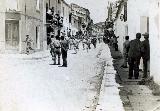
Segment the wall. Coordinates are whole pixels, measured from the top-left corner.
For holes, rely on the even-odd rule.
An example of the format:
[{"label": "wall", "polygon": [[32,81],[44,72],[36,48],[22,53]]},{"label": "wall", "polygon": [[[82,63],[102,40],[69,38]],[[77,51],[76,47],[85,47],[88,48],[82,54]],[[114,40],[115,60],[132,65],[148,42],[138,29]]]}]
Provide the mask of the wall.
[{"label": "wall", "polygon": [[5,35],[5,13],[6,7],[5,9],[6,5],[6,1],[4,0],[0,0],[0,25],[1,23],[0,32],[0,53],[4,53],[5,47],[5,37],[4,39]]},{"label": "wall", "polygon": [[148,17],[149,15],[149,5],[150,1],[149,3],[150,0],[128,0],[128,9],[127,7],[128,11],[128,33],[131,39],[135,39],[137,37],[135,36],[137,32],[139,32],[143,33],[141,28],[142,27],[141,24],[141,18],[144,17]]},{"label": "wall", "polygon": [[128,32],[126,32],[126,28],[125,30],[127,23],[121,20],[120,18],[121,14],[125,14],[124,13],[123,9],[124,11],[124,7],[122,7],[122,10],[119,16],[114,25],[115,25],[114,29],[115,31],[115,35],[118,36],[119,36],[118,41],[119,50],[122,52],[123,52],[123,43],[125,40],[125,36],[128,35]]},{"label": "wall", "polygon": [[150,30],[149,28],[150,32],[150,50],[151,48],[150,57],[151,55],[150,62],[151,76],[153,76],[156,83],[160,84],[160,64],[159,66],[160,60],[160,0],[155,0],[151,2],[150,3]]},{"label": "wall", "polygon": [[65,32],[66,36],[67,34],[67,33],[71,27],[70,26],[69,19],[69,15],[71,11],[71,7],[64,1],[62,1],[62,6],[61,11],[62,9],[61,13],[62,11],[61,15],[63,18],[63,27],[61,32]]},{"label": "wall", "polygon": [[[45,39],[44,40],[43,29],[44,25],[43,23],[44,19],[43,21],[43,2],[44,4],[43,0],[40,0],[39,3],[39,11],[37,8],[37,0],[33,1],[32,0],[29,0],[25,1],[19,1],[19,9],[21,12],[20,29],[20,35],[21,45],[20,43],[21,48],[20,52],[25,52],[25,48],[26,46],[24,42],[23,42],[25,39],[27,34],[29,34],[33,41],[32,47],[36,50],[41,50],[45,49],[43,48],[44,44],[43,46],[43,42]],[[37,44],[36,43],[36,27],[39,27],[39,36]],[[38,45],[39,43],[39,47]]]}]

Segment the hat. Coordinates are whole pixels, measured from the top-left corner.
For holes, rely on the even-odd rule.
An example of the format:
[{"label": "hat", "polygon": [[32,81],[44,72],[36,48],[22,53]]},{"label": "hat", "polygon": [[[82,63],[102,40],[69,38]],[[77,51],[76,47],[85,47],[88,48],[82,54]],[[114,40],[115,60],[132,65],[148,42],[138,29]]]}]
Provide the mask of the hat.
[{"label": "hat", "polygon": [[148,32],[144,32],[146,33],[142,34],[144,37],[149,37],[149,33]]}]

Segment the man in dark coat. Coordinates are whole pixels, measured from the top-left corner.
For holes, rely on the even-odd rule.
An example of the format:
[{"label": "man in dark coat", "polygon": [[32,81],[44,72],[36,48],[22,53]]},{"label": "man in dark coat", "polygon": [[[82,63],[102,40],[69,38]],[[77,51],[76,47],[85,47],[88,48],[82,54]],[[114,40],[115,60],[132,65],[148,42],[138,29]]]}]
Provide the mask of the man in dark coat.
[{"label": "man in dark coat", "polygon": [[133,75],[133,71],[134,73],[135,80],[136,79],[138,79],[139,75],[139,69],[141,54],[141,43],[140,39],[141,37],[141,33],[137,33],[136,35],[136,39],[135,39],[130,42],[128,56],[129,71],[129,75],[128,79],[132,79]]},{"label": "man in dark coat", "polygon": [[62,53],[63,65],[61,66],[66,67],[67,67],[67,53],[69,46],[68,47],[68,43],[65,39],[64,41],[64,36],[62,36],[61,39],[61,51]]},{"label": "man in dark coat", "polygon": [[143,34],[143,35],[145,39],[142,43],[142,51],[143,65],[143,69],[144,71],[143,78],[147,78],[148,76],[147,72],[148,68],[148,62],[150,59],[150,50],[149,39],[149,35],[150,34],[147,33]]}]

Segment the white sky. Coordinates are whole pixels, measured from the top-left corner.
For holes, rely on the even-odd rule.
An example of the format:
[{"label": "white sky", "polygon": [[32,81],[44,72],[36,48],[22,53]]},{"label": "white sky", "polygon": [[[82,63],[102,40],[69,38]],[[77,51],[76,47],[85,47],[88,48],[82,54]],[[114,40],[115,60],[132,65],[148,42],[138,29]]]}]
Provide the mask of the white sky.
[{"label": "white sky", "polygon": [[107,4],[109,0],[64,0],[68,3],[75,3],[85,8],[89,9],[91,14],[91,18],[93,19],[94,23],[103,22],[106,20],[107,16]]}]

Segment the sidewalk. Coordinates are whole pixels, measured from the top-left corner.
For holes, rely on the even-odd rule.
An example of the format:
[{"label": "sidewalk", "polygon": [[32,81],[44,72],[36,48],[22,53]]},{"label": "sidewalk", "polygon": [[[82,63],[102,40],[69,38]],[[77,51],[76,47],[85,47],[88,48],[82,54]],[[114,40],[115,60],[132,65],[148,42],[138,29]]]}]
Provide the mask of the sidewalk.
[{"label": "sidewalk", "polygon": [[100,94],[98,104],[96,110],[97,111],[124,111],[123,105],[121,100],[120,98],[119,91],[120,91],[119,89],[120,85],[116,83],[116,80],[115,80],[117,72],[115,70],[113,66],[113,57],[112,59],[111,55],[108,45],[105,45],[105,47],[103,51],[104,55],[109,58],[111,58],[106,61],[105,71],[104,69],[104,74],[101,86]]},{"label": "sidewalk", "polygon": [[142,79],[142,72],[140,72],[140,76],[138,80],[128,80],[128,68],[121,68],[121,66],[123,62],[122,54],[119,51],[115,52],[111,46],[110,48],[111,52],[114,59],[114,66],[116,70],[118,73],[118,77],[116,77],[120,79],[117,79],[118,83],[119,83],[123,86],[120,89],[120,93],[121,99],[123,102],[123,104],[125,111],[160,111],[157,107],[159,107],[160,105],[160,96],[155,96],[152,94],[152,90],[150,90],[147,86],[143,85],[139,85],[139,83]]},{"label": "sidewalk", "polygon": [[50,54],[49,50],[44,50],[46,51],[41,51],[30,54],[29,55],[25,54],[0,54],[0,59],[21,59],[26,60],[39,59],[46,58],[50,56]]}]

